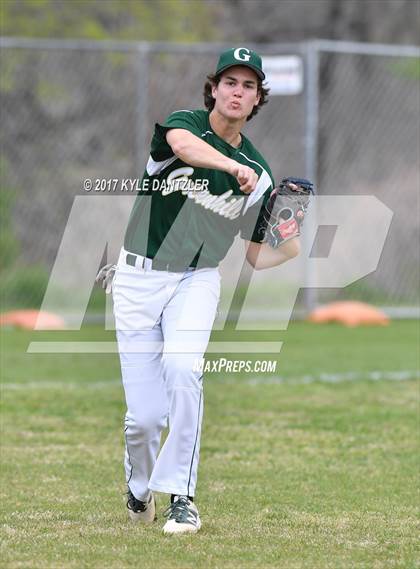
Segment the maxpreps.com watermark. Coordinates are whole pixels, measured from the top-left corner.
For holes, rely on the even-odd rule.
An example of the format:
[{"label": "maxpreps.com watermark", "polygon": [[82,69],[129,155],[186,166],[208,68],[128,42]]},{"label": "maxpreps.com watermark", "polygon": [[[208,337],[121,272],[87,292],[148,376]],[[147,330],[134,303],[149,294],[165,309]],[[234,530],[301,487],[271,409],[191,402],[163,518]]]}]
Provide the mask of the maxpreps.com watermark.
[{"label": "maxpreps.com watermark", "polygon": [[277,364],[277,360],[235,360],[224,358],[210,361],[203,358],[198,358],[194,361],[193,372],[206,373],[272,373],[276,372]]}]

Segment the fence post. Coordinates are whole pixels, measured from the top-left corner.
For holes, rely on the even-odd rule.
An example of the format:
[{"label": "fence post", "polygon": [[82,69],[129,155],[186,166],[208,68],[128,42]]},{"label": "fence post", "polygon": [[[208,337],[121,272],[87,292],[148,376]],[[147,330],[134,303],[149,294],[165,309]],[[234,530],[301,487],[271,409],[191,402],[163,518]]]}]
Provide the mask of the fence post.
[{"label": "fence post", "polygon": [[[312,181],[317,188],[318,133],[319,95],[319,51],[317,41],[310,41],[305,44],[304,54],[305,53],[305,102],[305,177]],[[306,286],[304,293],[304,304],[306,312],[310,312],[316,306],[318,298],[317,290],[309,287],[309,282],[315,282],[310,273],[313,269],[310,268],[312,264],[305,262],[304,269],[304,282]],[[303,231],[303,243],[305,252],[309,252],[311,245],[308,241],[308,236],[313,232],[309,231]],[[316,222],[316,215],[312,215],[312,219]],[[313,203],[312,207],[316,207]]]},{"label": "fence post", "polygon": [[137,177],[141,178],[146,165],[147,156],[148,140],[146,139],[148,120],[149,84],[150,47],[144,43],[140,43],[136,51],[138,59],[137,66],[137,90],[136,113],[137,118],[136,135],[136,155]]}]

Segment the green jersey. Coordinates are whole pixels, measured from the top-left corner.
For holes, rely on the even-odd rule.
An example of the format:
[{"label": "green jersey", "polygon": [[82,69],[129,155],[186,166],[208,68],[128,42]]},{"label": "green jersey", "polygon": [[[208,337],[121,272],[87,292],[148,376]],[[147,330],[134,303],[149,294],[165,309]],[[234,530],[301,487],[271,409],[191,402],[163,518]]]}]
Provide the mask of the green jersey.
[{"label": "green jersey", "polygon": [[[258,229],[262,219],[262,207],[274,186],[272,174],[264,159],[244,135],[239,147],[235,148],[214,133],[210,125],[208,110],[181,110],[171,114],[163,125],[156,124],[148,162],[130,218],[123,247],[131,252],[168,263],[178,262],[186,266],[215,267],[225,256],[238,233],[243,239],[261,243],[263,235]],[[175,156],[166,139],[166,132],[173,128],[185,129],[197,136],[226,156],[254,169],[259,177],[256,189],[249,196],[241,192],[236,178],[222,171],[190,166]]]}]

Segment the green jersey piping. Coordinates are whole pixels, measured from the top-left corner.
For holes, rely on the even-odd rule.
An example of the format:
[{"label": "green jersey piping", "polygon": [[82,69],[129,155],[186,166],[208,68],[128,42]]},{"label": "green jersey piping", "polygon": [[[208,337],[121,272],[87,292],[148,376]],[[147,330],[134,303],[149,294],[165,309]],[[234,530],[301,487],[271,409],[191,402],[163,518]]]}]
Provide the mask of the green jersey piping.
[{"label": "green jersey piping", "polygon": [[168,159],[161,161],[155,161],[150,154],[146,167],[146,171],[149,176],[153,176],[157,175],[164,169],[170,165],[179,158],[175,155]]},{"label": "green jersey piping", "polygon": [[262,173],[259,179],[256,187],[249,197],[245,206],[243,213],[244,213],[263,196],[264,192],[272,185],[272,181],[270,176],[264,167],[258,162],[253,160],[246,156],[243,152],[238,152],[242,156],[248,161],[261,167]]}]

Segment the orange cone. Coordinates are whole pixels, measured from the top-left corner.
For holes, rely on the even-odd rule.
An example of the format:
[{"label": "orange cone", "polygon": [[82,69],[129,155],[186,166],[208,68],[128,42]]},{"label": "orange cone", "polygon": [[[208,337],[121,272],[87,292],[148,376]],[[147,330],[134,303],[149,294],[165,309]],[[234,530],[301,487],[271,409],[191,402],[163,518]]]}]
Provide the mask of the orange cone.
[{"label": "orange cone", "polygon": [[23,329],[32,330],[36,328],[42,330],[61,329],[65,329],[66,327],[63,319],[57,315],[43,311],[33,310],[15,310],[0,314],[0,327],[10,326]]},{"label": "orange cone", "polygon": [[308,318],[309,321],[316,323],[338,322],[350,327],[365,325],[379,325],[383,326],[388,325],[390,321],[387,315],[373,306],[362,302],[352,301],[344,301],[340,302],[335,302],[318,308],[311,312]]}]

